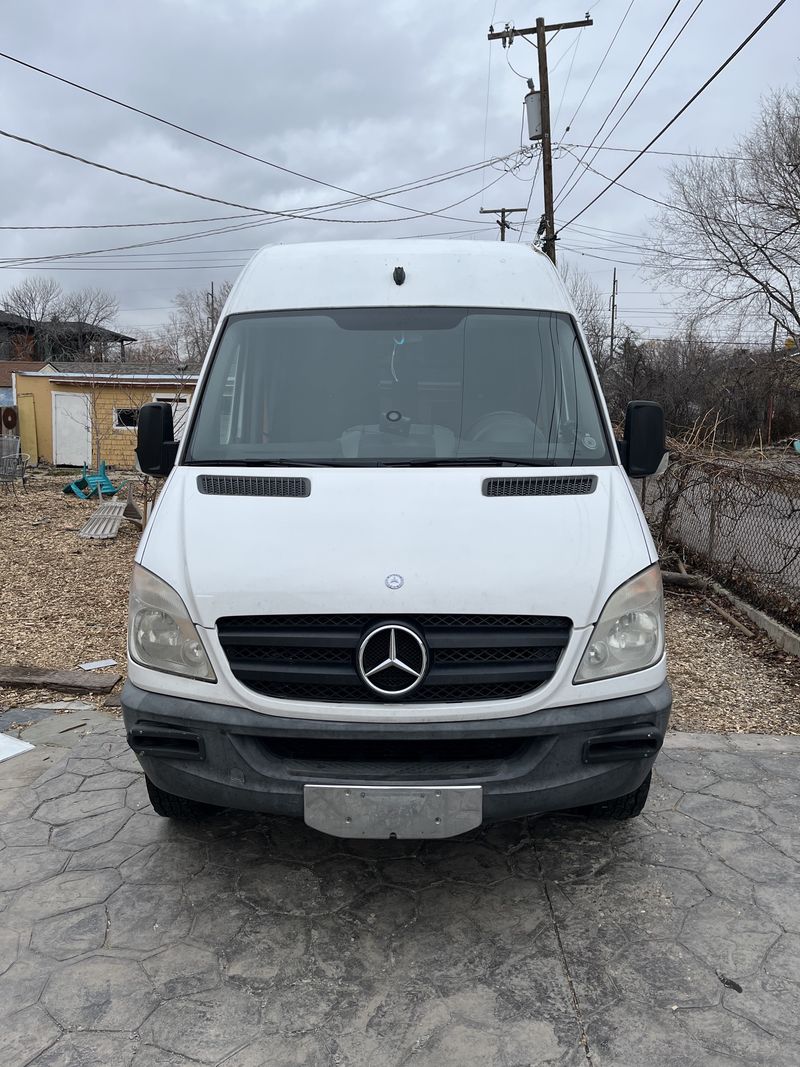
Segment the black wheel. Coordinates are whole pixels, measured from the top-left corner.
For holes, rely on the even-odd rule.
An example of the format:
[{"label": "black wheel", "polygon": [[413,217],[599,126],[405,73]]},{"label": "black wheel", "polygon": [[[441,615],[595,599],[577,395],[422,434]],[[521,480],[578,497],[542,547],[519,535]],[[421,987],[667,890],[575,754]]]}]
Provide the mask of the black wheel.
[{"label": "black wheel", "polygon": [[154,811],[160,816],[185,821],[193,821],[207,817],[222,809],[213,806],[181,797],[163,790],[154,784],[149,778],[145,777],[148,795]]},{"label": "black wheel", "polygon": [[651,771],[637,789],[620,797],[579,808],[573,810],[577,813],[589,818],[623,820],[635,818],[642,812],[648,796],[652,777]]}]

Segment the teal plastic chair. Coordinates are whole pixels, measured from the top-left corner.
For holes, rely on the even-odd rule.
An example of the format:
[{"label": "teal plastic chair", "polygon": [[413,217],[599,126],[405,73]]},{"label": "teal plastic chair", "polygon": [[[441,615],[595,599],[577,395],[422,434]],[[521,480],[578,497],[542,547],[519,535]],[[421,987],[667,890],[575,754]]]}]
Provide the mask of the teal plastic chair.
[{"label": "teal plastic chair", "polygon": [[95,496],[108,497],[115,495],[124,487],[126,483],[115,487],[107,474],[105,461],[101,461],[97,474],[88,474],[87,464],[83,464],[82,476],[64,487],[63,492],[67,494],[71,493],[80,499],[88,500]]}]

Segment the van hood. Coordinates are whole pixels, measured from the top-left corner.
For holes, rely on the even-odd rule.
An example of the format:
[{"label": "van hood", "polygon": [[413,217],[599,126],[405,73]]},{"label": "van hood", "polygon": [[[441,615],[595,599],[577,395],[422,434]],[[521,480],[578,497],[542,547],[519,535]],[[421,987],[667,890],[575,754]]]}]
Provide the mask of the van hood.
[{"label": "van hood", "polygon": [[[577,628],[594,623],[609,595],[628,578],[654,561],[656,555],[624,473],[617,467],[523,470],[504,468],[359,468],[259,469],[179,467],[174,470],[159,500],[137,560],[179,592],[196,624],[211,628],[223,616],[318,613],[401,614],[438,613],[543,614],[569,617]],[[201,475],[307,478],[310,494],[293,498],[201,493],[197,483]],[[487,478],[569,477],[588,474],[597,480],[592,492],[582,495],[486,496],[482,485]]]}]

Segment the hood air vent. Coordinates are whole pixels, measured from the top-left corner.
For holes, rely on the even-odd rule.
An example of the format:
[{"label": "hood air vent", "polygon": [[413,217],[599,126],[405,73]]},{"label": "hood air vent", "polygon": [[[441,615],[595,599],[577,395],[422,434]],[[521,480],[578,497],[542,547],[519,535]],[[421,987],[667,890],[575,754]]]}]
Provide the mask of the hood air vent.
[{"label": "hood air vent", "polygon": [[597,485],[597,476],[588,475],[584,476],[563,476],[516,478],[506,477],[485,479],[483,483],[483,495],[492,497],[584,495],[592,493]]},{"label": "hood air vent", "polygon": [[261,497],[309,497],[311,489],[310,480],[302,477],[268,477],[209,475],[200,475],[197,479],[198,490],[201,494],[212,495]]}]

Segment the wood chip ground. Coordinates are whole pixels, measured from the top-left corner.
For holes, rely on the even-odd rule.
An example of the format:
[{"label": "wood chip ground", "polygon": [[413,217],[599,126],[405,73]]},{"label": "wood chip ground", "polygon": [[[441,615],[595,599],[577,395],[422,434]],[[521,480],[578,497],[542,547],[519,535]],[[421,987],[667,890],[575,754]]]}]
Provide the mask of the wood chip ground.
[{"label": "wood chip ground", "polygon": [[[115,540],[84,540],[76,535],[95,505],[67,497],[61,491],[67,476],[35,475],[26,493],[0,494],[0,661],[68,670],[87,660],[115,658],[123,675],[126,667],[127,589],[132,562],[140,534],[137,528],[125,521]],[[800,734],[800,660],[781,652],[765,635],[747,639],[694,595],[668,595],[667,630],[670,675],[674,689],[673,729]],[[30,707],[58,699],[54,691],[5,688],[0,688],[0,708]],[[94,702],[102,706],[100,694]]]}]

